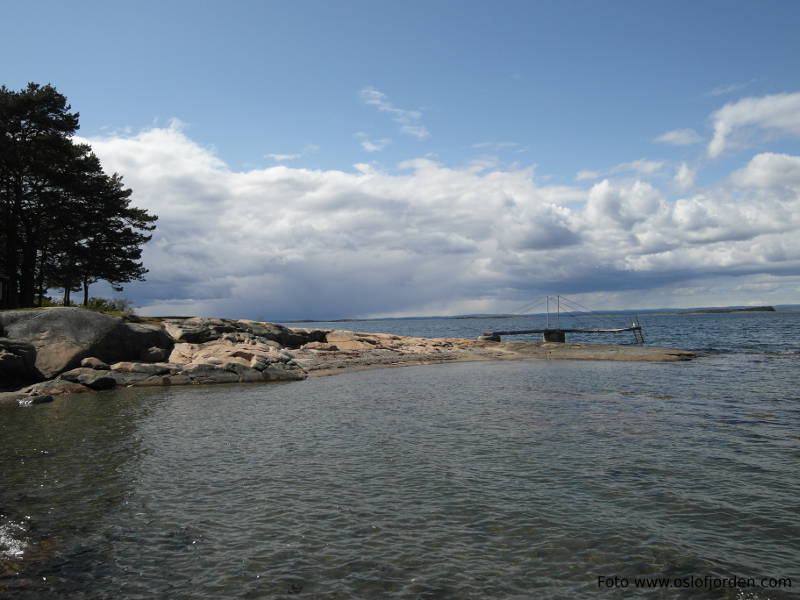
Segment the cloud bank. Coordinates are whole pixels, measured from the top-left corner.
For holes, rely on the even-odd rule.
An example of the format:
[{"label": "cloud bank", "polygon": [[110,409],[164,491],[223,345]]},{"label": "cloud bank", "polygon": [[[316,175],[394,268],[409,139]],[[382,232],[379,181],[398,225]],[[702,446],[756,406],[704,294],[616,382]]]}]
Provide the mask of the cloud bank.
[{"label": "cloud bank", "polygon": [[[542,184],[532,169],[452,168],[424,158],[407,161],[390,174],[361,164],[351,172],[283,167],[233,171],[214,152],[195,143],[179,127],[155,128],[132,135],[89,140],[107,170],[120,172],[134,192],[134,203],[159,215],[158,228],[144,253],[148,281],[129,285],[125,292],[145,314],[192,314],[277,320],[353,316],[443,314],[512,311],[549,292],[575,295],[593,307],[695,306],[700,304],[793,302],[798,296],[800,265],[800,156],[759,153],[718,184],[691,195],[673,197],[642,177],[661,168],[660,164],[638,161],[625,165],[626,178],[609,177],[584,187]],[[684,163],[675,177],[682,188],[690,188],[695,173]],[[736,121],[726,113],[719,117],[729,123]]]},{"label": "cloud bank", "polygon": [[746,140],[757,134],[779,137],[800,137],[800,93],[790,93],[746,98],[724,106],[712,115],[714,135],[707,148],[708,155],[713,158],[719,157],[730,145],[743,145]]}]

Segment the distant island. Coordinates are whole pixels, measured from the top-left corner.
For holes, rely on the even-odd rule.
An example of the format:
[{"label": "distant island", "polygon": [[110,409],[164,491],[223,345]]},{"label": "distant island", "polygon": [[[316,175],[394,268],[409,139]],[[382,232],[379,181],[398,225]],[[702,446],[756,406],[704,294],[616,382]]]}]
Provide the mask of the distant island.
[{"label": "distant island", "polygon": [[[625,309],[613,311],[604,310],[600,311],[586,311],[593,316],[614,316],[639,314],[648,315],[701,314],[714,314],[744,312],[777,312],[776,308],[772,306],[758,306],[756,307],[729,307],[707,308],[677,309]],[[284,323],[320,323],[361,322],[394,320],[459,319],[505,319],[539,317],[545,317],[546,313],[537,313],[535,314],[477,314],[455,315],[403,317],[343,318],[323,319],[289,319],[280,321]],[[787,305],[780,310],[793,310],[800,305]],[[174,318],[187,318],[185,317],[170,317]],[[569,314],[566,310],[563,314]]]},{"label": "distant island", "polygon": [[697,309],[685,311],[681,311],[681,314],[698,314],[721,313],[750,312],[774,312],[777,310],[772,306],[760,306],[758,307],[736,308],[717,308]]}]

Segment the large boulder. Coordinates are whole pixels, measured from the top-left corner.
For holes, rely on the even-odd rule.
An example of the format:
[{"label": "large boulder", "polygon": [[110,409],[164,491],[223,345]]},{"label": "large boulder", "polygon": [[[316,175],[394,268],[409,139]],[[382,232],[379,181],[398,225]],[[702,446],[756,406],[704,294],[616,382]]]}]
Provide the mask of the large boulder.
[{"label": "large boulder", "polygon": [[23,341],[32,344],[36,348],[35,368],[42,377],[51,378],[62,372],[79,366],[82,358],[93,357],[107,363],[112,363],[124,360],[137,360],[154,347],[172,349],[173,341],[161,328],[147,325],[127,323],[116,317],[77,308],[49,308],[35,311],[0,311],[0,327],[3,335],[16,341]]},{"label": "large boulder", "polygon": [[295,363],[291,354],[278,346],[276,342],[255,334],[238,332],[225,334],[218,339],[200,344],[182,343],[176,344],[169,359],[171,364],[177,365],[182,369],[179,373],[187,375],[195,383],[247,382],[304,379],[307,373]]},{"label": "large boulder", "polygon": [[35,368],[36,348],[29,342],[4,338],[0,338],[0,389],[7,387],[17,387],[42,379]]}]

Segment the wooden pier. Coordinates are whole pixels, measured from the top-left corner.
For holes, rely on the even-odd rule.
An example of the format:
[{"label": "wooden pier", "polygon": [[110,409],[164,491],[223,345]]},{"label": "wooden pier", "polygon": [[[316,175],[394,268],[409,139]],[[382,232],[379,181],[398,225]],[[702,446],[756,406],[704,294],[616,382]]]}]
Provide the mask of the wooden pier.
[{"label": "wooden pier", "polygon": [[[551,297],[546,296],[547,310],[547,326],[542,329],[538,329],[484,332],[477,339],[483,341],[501,341],[501,336],[508,335],[542,334],[544,342],[566,343],[566,333],[610,333],[633,332],[635,344],[644,344],[644,338],[638,317],[634,316],[631,326],[627,327],[607,328],[566,328],[560,327],[560,322],[562,301],[573,303],[562,296]],[[551,315],[550,310],[551,301],[556,306],[556,312],[552,316],[559,325],[550,328]]]},{"label": "wooden pier", "polygon": [[623,328],[604,328],[582,329],[543,329],[525,330],[484,332],[478,339],[484,341],[501,341],[501,336],[508,335],[539,334],[543,334],[543,341],[548,342],[557,342],[564,343],[566,340],[566,333],[608,333],[633,332],[636,343],[644,343],[641,326],[637,323],[629,327]]}]

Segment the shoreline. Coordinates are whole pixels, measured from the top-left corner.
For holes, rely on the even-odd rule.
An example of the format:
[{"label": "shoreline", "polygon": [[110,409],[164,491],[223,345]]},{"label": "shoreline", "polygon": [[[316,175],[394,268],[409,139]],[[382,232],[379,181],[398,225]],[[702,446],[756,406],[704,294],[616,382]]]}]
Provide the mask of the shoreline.
[{"label": "shoreline", "polygon": [[24,406],[52,401],[54,396],[128,387],[152,387],[302,380],[310,376],[329,376],[345,372],[392,367],[493,360],[606,360],[640,362],[668,362],[692,360],[701,354],[677,349],[643,346],[561,342],[502,342],[463,338],[424,338],[343,330],[291,328],[268,322],[206,318],[166,319],[158,325],[129,323],[115,317],[74,308],[53,308],[36,311],[0,311],[0,384],[9,392],[0,392],[0,406]]},{"label": "shoreline", "polygon": [[[347,372],[373,369],[464,362],[522,360],[591,360],[637,362],[670,362],[687,361],[699,357],[699,353],[675,349],[641,346],[582,343],[524,342],[488,342],[459,338],[401,338],[402,341],[415,342],[423,340],[440,341],[451,344],[447,351],[438,353],[423,353],[419,355],[399,355],[387,356],[378,350],[365,350],[351,354],[333,352],[324,357],[315,357],[314,362],[306,362],[301,358],[294,358],[307,372],[309,377],[334,375]],[[373,335],[388,335],[353,332],[354,336],[365,337]]]}]

